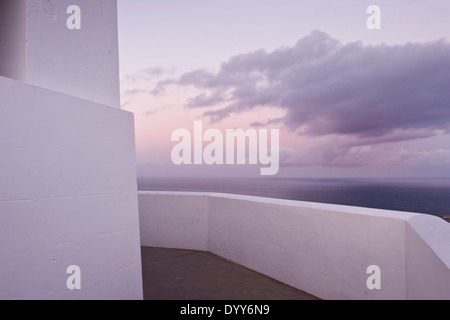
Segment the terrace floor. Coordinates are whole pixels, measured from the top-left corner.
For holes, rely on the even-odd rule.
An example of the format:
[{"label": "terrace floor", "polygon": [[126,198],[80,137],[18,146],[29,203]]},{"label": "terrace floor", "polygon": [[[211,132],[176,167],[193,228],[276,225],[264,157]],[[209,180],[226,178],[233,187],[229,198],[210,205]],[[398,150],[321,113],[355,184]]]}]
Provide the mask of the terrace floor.
[{"label": "terrace floor", "polygon": [[273,279],[209,253],[196,251],[142,247],[142,261],[144,296],[144,300],[318,300],[317,298]]}]

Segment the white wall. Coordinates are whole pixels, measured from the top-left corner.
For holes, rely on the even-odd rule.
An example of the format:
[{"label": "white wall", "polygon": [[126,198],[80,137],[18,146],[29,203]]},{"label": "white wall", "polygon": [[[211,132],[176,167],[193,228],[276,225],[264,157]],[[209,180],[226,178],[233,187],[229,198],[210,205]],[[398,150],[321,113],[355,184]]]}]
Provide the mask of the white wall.
[{"label": "white wall", "polygon": [[[0,299],[142,299],[142,283],[139,227],[135,161],[134,121],[132,114],[127,112],[0,77]],[[80,265],[82,273],[82,291],[69,291],[66,286],[67,275],[66,270],[69,265]]]},{"label": "white wall", "polygon": [[[117,0],[60,0],[54,1],[32,0],[0,0],[2,14],[6,19],[0,21],[1,46],[11,49],[0,54],[0,75],[24,81],[30,84],[75,96],[106,105],[119,108],[120,104],[117,10]],[[67,20],[70,16],[66,10],[71,5],[78,5],[81,9],[81,30],[68,30],[67,25]]]},{"label": "white wall", "polygon": [[420,215],[408,220],[406,232],[407,236],[407,258],[406,262],[407,266],[407,278],[411,280],[407,282],[407,299],[450,299],[450,240],[449,223],[437,217],[425,216]]},{"label": "white wall", "polygon": [[26,14],[27,0],[0,0],[0,76],[7,77],[18,80],[25,81],[26,77]]},{"label": "white wall", "polygon": [[148,246],[165,247],[208,251],[208,197],[205,195],[194,196],[188,195],[181,195],[177,197],[175,202],[173,196],[162,193],[151,197],[139,197],[139,205],[142,215],[140,215],[141,237],[141,246]]},{"label": "white wall", "polygon": [[[427,298],[450,299],[450,256],[450,225],[441,219],[432,216],[381,210],[241,196],[206,194],[140,192],[139,197],[140,219],[147,222],[141,225],[141,237],[146,240],[143,245],[160,247],[205,250],[202,242],[193,241],[189,231],[194,232],[196,238],[207,238],[208,251],[255,270],[324,299],[404,299]],[[366,272],[370,265],[379,265],[382,273],[382,290],[368,290],[366,283],[369,276]],[[208,225],[207,233],[202,235],[197,223]],[[197,205],[207,197],[208,208]]]}]

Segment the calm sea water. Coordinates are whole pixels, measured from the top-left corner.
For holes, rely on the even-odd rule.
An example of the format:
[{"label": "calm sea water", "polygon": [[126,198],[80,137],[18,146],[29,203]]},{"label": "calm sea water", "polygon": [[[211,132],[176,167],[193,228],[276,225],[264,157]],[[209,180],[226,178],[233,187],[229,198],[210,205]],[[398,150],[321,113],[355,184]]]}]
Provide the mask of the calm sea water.
[{"label": "calm sea water", "polygon": [[248,178],[143,178],[138,181],[139,191],[176,191],[228,193],[294,200],[356,206],[374,208],[421,213],[439,216],[450,215],[450,179],[402,179],[390,180],[368,179],[278,179]]}]

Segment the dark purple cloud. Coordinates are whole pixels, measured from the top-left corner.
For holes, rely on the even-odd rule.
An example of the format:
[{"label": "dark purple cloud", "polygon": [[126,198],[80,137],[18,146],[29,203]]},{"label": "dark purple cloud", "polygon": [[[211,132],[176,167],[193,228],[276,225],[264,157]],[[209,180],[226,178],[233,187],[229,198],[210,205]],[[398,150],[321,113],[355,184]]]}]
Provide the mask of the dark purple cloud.
[{"label": "dark purple cloud", "polygon": [[150,80],[163,76],[167,71],[167,70],[161,67],[152,67],[145,69],[137,72],[133,74],[125,75],[125,79],[129,81],[135,82],[139,80]]},{"label": "dark purple cloud", "polygon": [[[343,44],[320,31],[313,31],[310,35],[301,39],[293,47],[283,47],[271,52],[260,50],[236,56],[223,63],[217,73],[204,70],[198,70],[184,74],[174,83],[184,86],[193,86],[201,90],[201,94],[188,100],[186,107],[210,109],[203,113],[215,122],[230,115],[263,106],[280,108],[286,112],[285,117],[272,122],[281,121],[288,127],[304,135],[317,136],[336,135],[351,135],[367,141],[375,139],[385,141],[392,137],[393,141],[413,139],[426,133],[432,135],[435,129],[448,131],[450,121],[450,44],[444,40],[420,44],[366,46],[359,42]],[[262,125],[261,121],[255,121],[254,125]],[[415,129],[422,134],[414,134]]]}]

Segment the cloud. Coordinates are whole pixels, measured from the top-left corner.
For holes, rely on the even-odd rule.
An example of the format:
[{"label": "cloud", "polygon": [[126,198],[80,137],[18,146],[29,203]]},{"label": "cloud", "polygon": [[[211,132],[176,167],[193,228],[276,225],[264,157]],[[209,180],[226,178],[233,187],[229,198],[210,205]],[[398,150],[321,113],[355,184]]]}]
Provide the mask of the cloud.
[{"label": "cloud", "polygon": [[450,167],[450,150],[444,149],[440,149],[433,151],[413,151],[404,149],[400,149],[395,156],[399,159],[394,159],[398,162],[401,161],[407,165],[429,167]]},{"label": "cloud", "polygon": [[339,136],[324,136],[322,137],[316,137],[296,147],[282,147],[280,150],[280,162],[283,167],[303,167],[316,166],[342,168],[354,168],[372,164],[377,161],[376,156],[380,152],[374,147],[369,145],[359,146],[350,144],[347,137]]},{"label": "cloud", "polygon": [[134,96],[142,93],[146,93],[147,91],[140,89],[130,89],[132,90],[127,90],[123,92],[122,91],[122,95],[127,96]]},{"label": "cloud", "polygon": [[415,168],[417,172],[423,172],[423,169],[435,168],[434,169],[445,168],[450,169],[450,149],[441,146],[438,148],[432,148],[429,139],[418,148],[413,148],[404,144],[392,143],[382,144],[384,143],[361,144],[357,137],[339,136],[329,136],[315,137],[305,143],[294,146],[290,146],[282,147],[280,151],[280,162],[283,167],[309,167],[313,166],[335,168],[362,168],[381,169],[390,168],[395,170],[400,169]]},{"label": "cloud", "polygon": [[274,118],[264,122],[258,121],[254,122],[250,124],[253,127],[265,127],[270,126],[272,125],[281,123],[283,120],[283,118]]},{"label": "cloud", "polygon": [[409,43],[402,45],[365,45],[361,42],[343,43],[320,31],[315,30],[292,46],[281,47],[271,52],[260,50],[234,56],[222,63],[217,70],[200,69],[185,73],[176,78],[160,79],[152,91],[154,95],[164,94],[169,86],[196,88],[196,93],[184,101],[186,109],[198,109],[213,122],[262,108],[274,108],[278,110],[272,118],[258,118],[258,111],[250,126],[261,128],[277,125],[285,127],[285,134],[297,134],[299,140],[290,138],[286,145],[281,146],[280,162],[283,167],[304,167],[315,166],[339,168],[380,167],[390,168],[438,166],[450,167],[450,152],[448,146],[432,150],[426,148],[435,139],[441,140],[450,133],[450,44],[445,40],[423,43]]},{"label": "cloud", "polygon": [[131,102],[132,101],[127,101],[121,104],[121,109],[126,109],[129,105]]},{"label": "cloud", "polygon": [[[313,136],[340,135],[355,136],[363,140],[383,137],[385,143],[391,137],[393,141],[415,139],[416,131],[432,133],[436,130],[448,130],[450,122],[450,44],[444,40],[428,43],[411,43],[393,46],[384,45],[366,46],[359,42],[344,44],[321,31],[313,31],[310,35],[301,39],[293,46],[280,48],[272,52],[260,50],[236,56],[223,63],[218,71],[196,70],[183,75],[175,82],[182,86],[193,86],[202,92],[187,101],[186,108],[206,108],[204,115],[210,117],[212,121],[218,121],[229,116],[263,106],[275,107],[285,111],[285,115],[281,120],[286,126],[302,135]],[[256,126],[262,122],[255,121]]]},{"label": "cloud", "polygon": [[[133,97],[137,95],[146,93],[155,96],[160,95],[165,93],[165,87],[171,84],[174,80],[161,80],[162,78],[170,76],[175,72],[176,68],[166,68],[158,66],[154,66],[146,69],[140,70],[134,73],[125,75],[121,80],[122,82],[122,86],[132,88],[127,90],[124,90],[121,94],[126,97]],[[146,89],[151,86],[155,87],[152,89]],[[139,84],[139,88],[135,87]],[[142,89],[143,86],[145,89]]]},{"label": "cloud", "polygon": [[139,71],[132,74],[129,74],[125,76],[125,80],[129,81],[134,82],[141,80],[153,80],[162,76],[166,74],[169,71],[164,68],[157,66],[156,67],[152,67],[142,70]]}]

